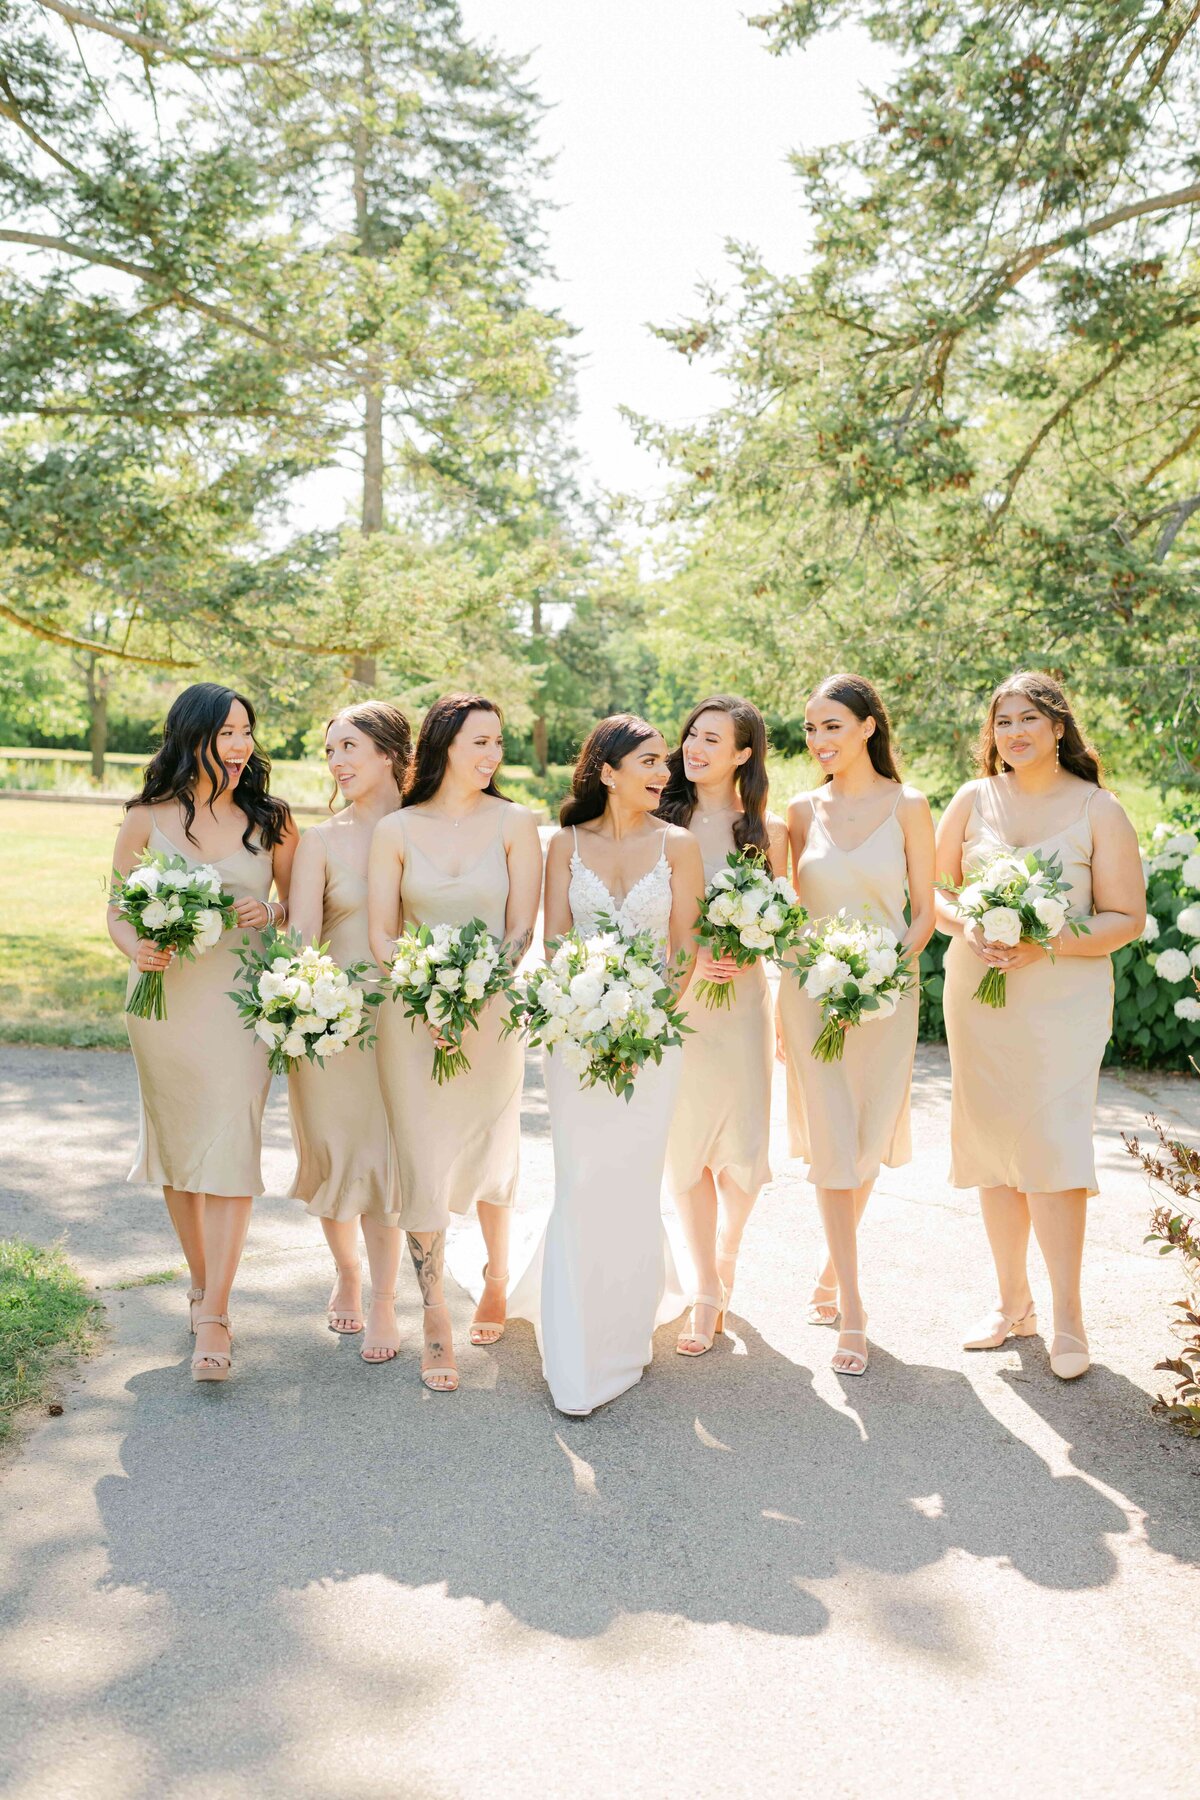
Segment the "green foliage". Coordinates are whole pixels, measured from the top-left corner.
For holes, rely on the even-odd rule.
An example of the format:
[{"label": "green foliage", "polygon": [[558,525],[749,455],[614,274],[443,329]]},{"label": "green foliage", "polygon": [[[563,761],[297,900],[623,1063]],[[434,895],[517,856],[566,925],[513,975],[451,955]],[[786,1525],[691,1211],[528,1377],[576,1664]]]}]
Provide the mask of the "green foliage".
[{"label": "green foliage", "polygon": [[1159,1255],[1178,1254],[1188,1290],[1184,1298],[1173,1304],[1179,1316],[1171,1321],[1180,1341],[1178,1354],[1155,1364],[1156,1369],[1175,1375],[1175,1394],[1158,1396],[1151,1410],[1192,1437],[1200,1437],[1200,1220],[1191,1213],[1200,1201],[1200,1152],[1169,1136],[1160,1121],[1152,1116],[1148,1121],[1158,1141],[1158,1148],[1144,1149],[1136,1137],[1123,1136],[1126,1148],[1145,1170],[1158,1196],[1146,1242],[1159,1244]]},{"label": "green foliage", "polygon": [[98,1306],[83,1280],[58,1248],[45,1249],[19,1240],[0,1240],[0,1441],[10,1434],[17,1409],[46,1399],[68,1358],[87,1353],[96,1336]]},{"label": "green foliage", "polygon": [[680,470],[668,513],[678,535],[676,566],[663,588],[662,655],[688,669],[752,667],[768,707],[792,718],[816,676],[853,666],[876,678],[923,756],[961,767],[984,693],[1013,666],[1048,666],[1091,702],[1102,746],[1125,744],[1148,773],[1192,785],[1200,778],[1200,712],[1192,675],[1200,656],[1195,522],[1200,508],[1200,266],[1187,235],[1200,200],[1193,111],[1200,74],[1200,15],[1156,0],[1077,0],[1052,6],[803,0],[755,19],[774,51],[801,48],[831,24],[856,18],[897,57],[886,93],[870,96],[874,127],[858,138],[793,158],[813,232],[811,261],[803,276],[777,276],[744,246],[733,245],[734,289],[659,334],[682,354],[715,359],[733,390],[729,404],[695,431],[642,430]]}]

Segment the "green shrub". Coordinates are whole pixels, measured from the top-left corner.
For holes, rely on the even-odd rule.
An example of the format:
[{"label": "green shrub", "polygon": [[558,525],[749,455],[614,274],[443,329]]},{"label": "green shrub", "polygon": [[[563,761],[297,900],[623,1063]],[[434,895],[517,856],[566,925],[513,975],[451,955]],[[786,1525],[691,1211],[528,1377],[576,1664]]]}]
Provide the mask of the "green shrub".
[{"label": "green shrub", "polygon": [[[1164,1069],[1187,1069],[1191,1058],[1200,1058],[1200,1017],[1185,1016],[1200,1009],[1195,980],[1200,976],[1200,930],[1180,930],[1179,915],[1187,914],[1187,924],[1200,927],[1200,836],[1191,825],[1178,822],[1156,825],[1143,861],[1147,876],[1148,921],[1144,937],[1114,953],[1114,1011],[1112,1035],[1105,1053],[1105,1063],[1123,1062]],[[921,958],[920,1037],[929,1040],[945,1039],[942,1004],[944,956],[949,940],[938,932]],[[1176,963],[1182,971],[1173,980],[1160,970],[1160,958],[1168,951],[1179,953],[1167,964],[1170,971]]]},{"label": "green shrub", "polygon": [[99,1306],[83,1280],[58,1248],[46,1249],[16,1240],[0,1240],[0,1440],[9,1434],[13,1414],[20,1407],[48,1398],[56,1374],[67,1356],[86,1353],[94,1339]]}]

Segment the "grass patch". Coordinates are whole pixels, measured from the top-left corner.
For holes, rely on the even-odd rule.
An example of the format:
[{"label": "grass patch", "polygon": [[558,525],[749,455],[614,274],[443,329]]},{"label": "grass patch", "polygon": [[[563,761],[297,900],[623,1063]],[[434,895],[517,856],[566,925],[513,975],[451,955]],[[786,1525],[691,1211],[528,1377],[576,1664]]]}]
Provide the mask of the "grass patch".
[{"label": "grass patch", "polygon": [[126,1291],[139,1288],[173,1284],[183,1272],[182,1267],[174,1267],[163,1270],[152,1272],[137,1278],[133,1278],[113,1284],[111,1291]]},{"label": "grass patch", "polygon": [[0,1441],[10,1434],[17,1409],[46,1399],[67,1358],[87,1353],[95,1340],[99,1305],[83,1280],[59,1248],[46,1249],[16,1240],[0,1240]]}]

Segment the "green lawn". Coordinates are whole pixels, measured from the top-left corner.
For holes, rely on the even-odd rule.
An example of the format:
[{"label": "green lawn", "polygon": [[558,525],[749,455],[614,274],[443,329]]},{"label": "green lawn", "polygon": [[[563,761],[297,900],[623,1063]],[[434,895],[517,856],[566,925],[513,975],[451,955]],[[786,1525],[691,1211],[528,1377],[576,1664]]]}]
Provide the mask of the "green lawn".
[{"label": "green lawn", "polygon": [[0,1441],[9,1435],[16,1409],[50,1398],[55,1377],[69,1357],[84,1354],[94,1341],[100,1307],[81,1278],[58,1249],[45,1249],[15,1240],[0,1240]]}]

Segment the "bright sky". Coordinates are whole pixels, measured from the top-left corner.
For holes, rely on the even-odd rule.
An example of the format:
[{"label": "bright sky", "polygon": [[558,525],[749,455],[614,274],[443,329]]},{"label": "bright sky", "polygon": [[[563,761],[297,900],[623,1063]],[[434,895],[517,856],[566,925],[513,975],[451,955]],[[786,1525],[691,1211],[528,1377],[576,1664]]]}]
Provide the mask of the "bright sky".
[{"label": "bright sky", "polygon": [[643,493],[661,484],[662,468],[638,446],[616,410],[622,404],[657,419],[681,423],[721,403],[721,387],[715,375],[650,337],[647,322],[668,323],[697,311],[695,288],[702,279],[724,284],[726,238],[738,238],[760,248],[772,269],[794,270],[803,265],[806,232],[796,184],[785,160],[789,151],[862,134],[867,117],[863,86],[882,88],[888,66],[884,53],[857,30],[839,29],[802,54],[773,57],[744,17],[766,4],[738,6],[730,0],[462,0],[467,29],[514,52],[533,52],[528,74],[551,110],[543,128],[543,148],[557,156],[549,193],[560,209],[549,220],[551,254],[559,279],[538,301],[556,306],[581,332],[574,345],[581,359],[579,441],[597,482],[611,489]]}]

